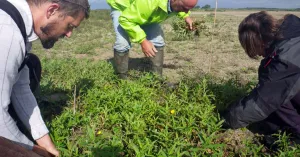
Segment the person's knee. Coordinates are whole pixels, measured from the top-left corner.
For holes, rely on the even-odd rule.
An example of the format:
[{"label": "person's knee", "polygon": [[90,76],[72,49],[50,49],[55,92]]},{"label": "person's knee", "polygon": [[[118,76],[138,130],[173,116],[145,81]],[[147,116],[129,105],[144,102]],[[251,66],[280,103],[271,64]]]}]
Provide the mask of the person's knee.
[{"label": "person's knee", "polygon": [[162,33],[158,33],[160,34],[152,34],[147,37],[150,42],[153,43],[154,46],[157,47],[164,47],[165,45],[164,37]]},{"label": "person's knee", "polygon": [[123,56],[129,53],[129,50],[125,51],[121,51],[114,49],[114,53],[116,53],[120,56]]},{"label": "person's knee", "polygon": [[165,43],[163,37],[160,36],[155,38],[151,40],[150,40],[153,44],[155,47],[164,47],[165,45]]},{"label": "person's knee", "polygon": [[141,27],[143,28],[147,35],[147,40],[151,41],[155,47],[163,47],[165,46],[164,35],[163,31],[160,26],[159,24],[154,24],[145,26]]},{"label": "person's knee", "polygon": [[116,52],[123,53],[127,53],[129,51],[130,47],[130,45],[129,44],[119,43],[115,43],[114,47],[114,51]]},{"label": "person's knee", "polygon": [[115,31],[116,31],[116,40],[114,46],[114,50],[121,52],[123,52],[127,51],[131,48],[131,44],[128,36],[125,30],[119,25],[118,26]]},{"label": "person's knee", "polygon": [[114,45],[114,49],[115,51],[123,53],[124,52],[128,52],[131,47],[130,43],[126,40],[124,39],[117,38],[117,39]]}]

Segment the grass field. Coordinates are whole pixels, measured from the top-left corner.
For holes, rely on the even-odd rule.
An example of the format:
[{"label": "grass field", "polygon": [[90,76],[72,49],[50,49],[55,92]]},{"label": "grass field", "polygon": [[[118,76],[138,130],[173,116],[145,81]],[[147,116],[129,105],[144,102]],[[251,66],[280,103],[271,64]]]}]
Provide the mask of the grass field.
[{"label": "grass field", "polygon": [[[278,151],[269,150],[259,142],[260,136],[252,134],[245,128],[237,130],[221,130],[222,121],[216,111],[224,109],[228,105],[249,92],[256,83],[259,60],[248,59],[238,41],[237,28],[241,20],[251,12],[247,11],[232,12],[218,12],[217,21],[215,28],[213,22],[213,14],[209,12],[196,12],[192,14],[193,19],[204,20],[207,28],[199,37],[192,37],[188,40],[173,31],[172,24],[175,19],[169,19],[162,24],[167,45],[166,50],[164,69],[165,82],[172,82],[179,85],[175,87],[169,87],[159,79],[147,72],[148,62],[141,51],[139,45],[133,44],[130,54],[130,79],[126,81],[120,80],[116,77],[111,63],[113,55],[112,48],[114,37],[109,11],[92,11],[91,18],[83,22],[70,39],[63,39],[51,50],[43,50],[38,41],[33,46],[33,51],[42,59],[43,69],[43,75],[40,92],[36,93],[45,120],[50,130],[52,138],[63,156],[106,156],[135,156],[139,157],[146,156],[238,156],[296,156],[300,155],[299,146],[291,147],[287,145],[287,136],[279,135],[278,143],[279,147]],[[278,19],[288,12],[271,12]],[[294,12],[299,16],[300,12]]]}]

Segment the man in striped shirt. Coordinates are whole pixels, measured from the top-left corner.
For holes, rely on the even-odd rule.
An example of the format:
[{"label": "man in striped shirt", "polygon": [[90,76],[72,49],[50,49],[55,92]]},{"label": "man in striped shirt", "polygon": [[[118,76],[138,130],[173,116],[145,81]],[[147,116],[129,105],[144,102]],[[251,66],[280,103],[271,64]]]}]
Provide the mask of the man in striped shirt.
[{"label": "man in striped shirt", "polygon": [[19,73],[18,69],[21,65],[24,59],[26,50],[30,54],[31,42],[39,38],[44,48],[51,48],[58,39],[62,37],[70,37],[74,28],[78,27],[82,20],[88,17],[89,13],[89,5],[88,0],[6,0],[10,3],[18,10],[22,17],[26,28],[27,41],[24,42],[21,32],[17,25],[11,17],[5,11],[0,9],[0,87],[0,136],[7,138],[25,147],[38,153],[38,147],[23,134],[21,133],[16,124],[8,112],[9,104],[12,102],[14,108],[18,116],[29,131],[30,131],[33,138],[40,147],[42,147],[55,156],[59,156],[59,154],[48,134],[49,132],[41,116],[40,111],[35,98],[30,89],[29,82],[29,70],[26,65]]}]

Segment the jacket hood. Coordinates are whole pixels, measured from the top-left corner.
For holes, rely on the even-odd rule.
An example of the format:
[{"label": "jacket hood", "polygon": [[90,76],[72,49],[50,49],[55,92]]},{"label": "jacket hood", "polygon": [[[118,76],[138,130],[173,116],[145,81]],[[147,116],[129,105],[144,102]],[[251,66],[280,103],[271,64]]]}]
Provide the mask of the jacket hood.
[{"label": "jacket hood", "polygon": [[300,36],[300,18],[296,16],[291,14],[291,15],[286,16],[286,17],[283,22],[280,28],[280,32],[282,35],[283,36],[283,40],[289,39],[293,38],[298,37]]}]

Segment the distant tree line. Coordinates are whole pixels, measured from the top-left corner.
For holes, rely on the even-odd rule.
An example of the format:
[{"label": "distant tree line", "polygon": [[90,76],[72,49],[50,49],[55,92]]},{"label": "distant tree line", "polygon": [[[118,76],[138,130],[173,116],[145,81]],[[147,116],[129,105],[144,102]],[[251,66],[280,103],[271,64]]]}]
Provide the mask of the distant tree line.
[{"label": "distant tree line", "polygon": [[204,9],[205,10],[210,10],[211,8],[212,7],[208,4],[207,4],[202,7],[198,5],[194,7],[194,10]]}]

